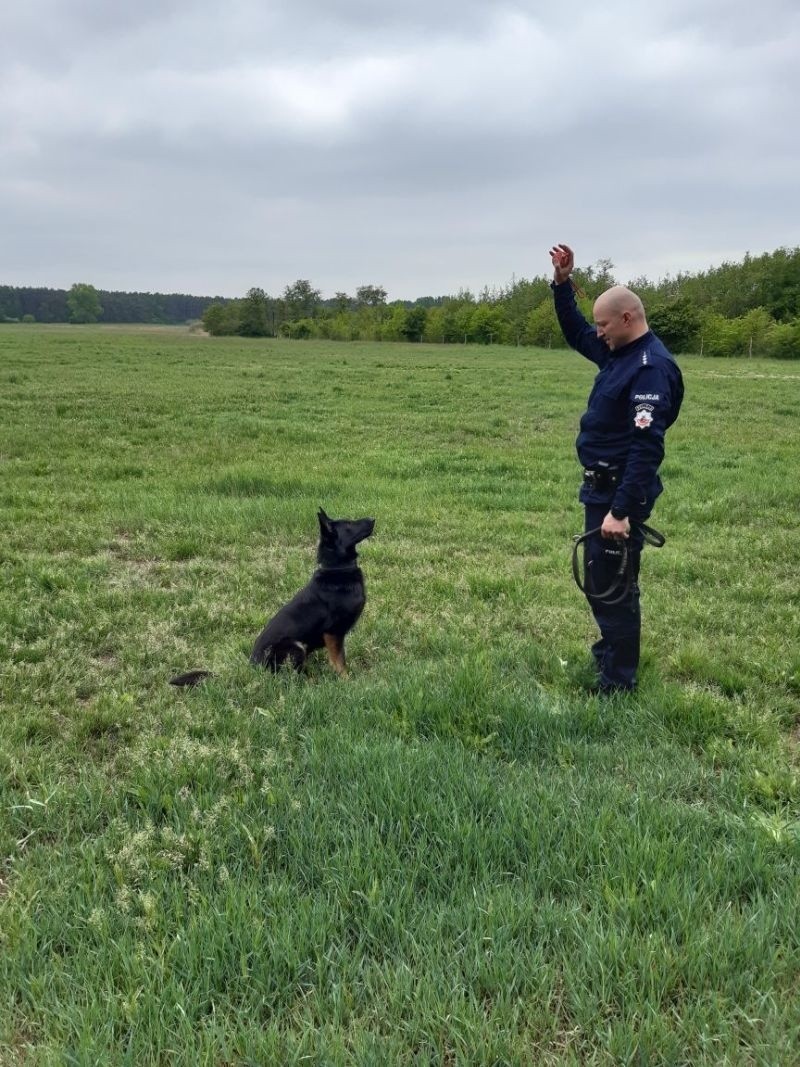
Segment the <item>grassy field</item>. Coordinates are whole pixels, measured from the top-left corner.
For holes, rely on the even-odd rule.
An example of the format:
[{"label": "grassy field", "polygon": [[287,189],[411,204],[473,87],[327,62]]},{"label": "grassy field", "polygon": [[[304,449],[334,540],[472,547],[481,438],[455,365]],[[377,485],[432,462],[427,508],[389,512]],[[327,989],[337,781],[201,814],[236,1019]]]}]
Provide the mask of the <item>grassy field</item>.
[{"label": "grassy field", "polygon": [[[663,494],[652,520],[669,541],[643,557],[644,664],[637,697],[607,704],[584,692],[593,623],[569,573],[570,536],[581,528],[573,439],[593,371],[578,355],[520,349],[213,340],[178,330],[2,327],[0,348],[0,1064],[459,1064],[800,1064],[800,860],[798,519],[800,500],[800,364],[684,359],[687,402],[669,437]],[[339,681],[320,655],[304,678],[253,671],[245,659],[263,622],[312,572],[319,505],[336,517],[376,516],[376,534],[362,549],[369,603],[348,644],[351,679]],[[215,678],[195,691],[174,691],[169,675],[195,665],[214,669]]]}]

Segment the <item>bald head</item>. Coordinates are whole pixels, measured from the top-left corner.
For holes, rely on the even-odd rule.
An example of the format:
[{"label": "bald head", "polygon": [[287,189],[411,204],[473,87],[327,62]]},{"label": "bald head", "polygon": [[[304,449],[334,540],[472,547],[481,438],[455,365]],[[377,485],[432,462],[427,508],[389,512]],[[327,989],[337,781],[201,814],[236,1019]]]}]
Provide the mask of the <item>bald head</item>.
[{"label": "bald head", "polygon": [[627,287],[618,285],[610,288],[600,295],[594,304],[593,315],[598,335],[612,351],[632,342],[647,333],[649,328],[646,319],[644,307],[639,297]]},{"label": "bald head", "polygon": [[599,310],[609,311],[614,314],[622,314],[626,312],[645,320],[645,312],[641,299],[633,292],[625,286],[616,285],[603,292],[595,303],[594,308],[595,313]]}]

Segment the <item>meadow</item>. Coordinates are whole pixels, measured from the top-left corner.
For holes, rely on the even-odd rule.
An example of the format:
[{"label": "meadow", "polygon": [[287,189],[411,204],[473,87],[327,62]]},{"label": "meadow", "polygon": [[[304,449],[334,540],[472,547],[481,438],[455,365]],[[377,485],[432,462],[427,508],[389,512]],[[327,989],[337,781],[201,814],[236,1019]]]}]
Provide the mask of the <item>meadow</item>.
[{"label": "meadow", "polygon": [[[517,348],[210,339],[179,329],[0,326],[0,1064],[188,1065],[800,1064],[800,610],[797,579],[800,429],[800,364],[684,357],[686,404],[668,438],[663,493],[652,519],[668,543],[643,555],[644,660],[638,695],[605,703],[586,691],[593,622],[570,574],[571,537],[582,525],[573,442],[594,369],[574,353]],[[340,681],[319,654],[303,676],[250,669],[249,648],[265,621],[312,573],[319,505],[335,517],[375,516],[376,533],[361,549],[369,602],[347,645],[351,677]],[[172,690],[168,677],[190,667],[210,667],[215,677],[193,691]]]}]

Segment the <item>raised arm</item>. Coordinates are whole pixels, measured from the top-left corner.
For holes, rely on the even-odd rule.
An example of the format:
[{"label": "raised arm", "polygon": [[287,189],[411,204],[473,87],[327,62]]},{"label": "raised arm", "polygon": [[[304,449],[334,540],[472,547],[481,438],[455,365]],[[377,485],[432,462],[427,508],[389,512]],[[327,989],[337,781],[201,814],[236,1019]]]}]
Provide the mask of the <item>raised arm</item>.
[{"label": "raised arm", "polygon": [[588,323],[578,308],[571,276],[574,266],[574,254],[572,249],[564,244],[553,245],[550,251],[551,260],[554,270],[553,292],[556,312],[560,327],[567,343],[586,358],[601,367],[609,360],[609,350],[605,343],[598,338],[595,328]]}]

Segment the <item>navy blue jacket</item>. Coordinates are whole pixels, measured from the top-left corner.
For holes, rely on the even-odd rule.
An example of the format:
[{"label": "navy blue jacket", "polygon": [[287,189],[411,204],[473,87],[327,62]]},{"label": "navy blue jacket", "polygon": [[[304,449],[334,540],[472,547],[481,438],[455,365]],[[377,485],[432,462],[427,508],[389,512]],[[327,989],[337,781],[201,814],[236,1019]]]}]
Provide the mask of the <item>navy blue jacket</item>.
[{"label": "navy blue jacket", "polygon": [[609,503],[617,516],[647,517],[662,488],[657,472],[663,458],[665,432],[678,416],[684,392],[680,369],[666,347],[652,331],[612,352],[579,311],[571,284],[567,282],[553,286],[556,312],[563,334],[569,345],[600,368],[589,397],[588,408],[581,419],[576,445],[579,460],[586,469],[612,464],[622,468],[622,477],[615,489],[604,493],[583,486],[581,493],[583,503]]}]

